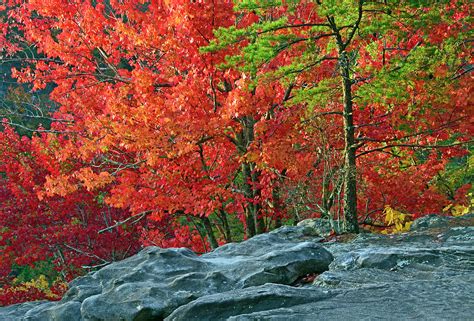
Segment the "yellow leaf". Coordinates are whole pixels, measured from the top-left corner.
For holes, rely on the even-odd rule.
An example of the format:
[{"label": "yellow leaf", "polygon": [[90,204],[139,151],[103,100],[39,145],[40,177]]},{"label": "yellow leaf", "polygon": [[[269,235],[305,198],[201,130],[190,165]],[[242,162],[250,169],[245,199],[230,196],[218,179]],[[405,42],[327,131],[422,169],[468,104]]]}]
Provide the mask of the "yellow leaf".
[{"label": "yellow leaf", "polygon": [[470,210],[469,206],[459,205],[461,204],[454,204],[452,203],[443,208],[443,212],[448,212],[453,216],[462,216],[469,213]]},{"label": "yellow leaf", "polygon": [[259,154],[256,152],[249,152],[248,154],[247,152],[246,158],[247,162],[254,162],[259,159]]},{"label": "yellow leaf", "polygon": [[406,214],[396,210],[392,208],[387,204],[384,209],[385,218],[385,222],[389,225],[395,225],[395,227],[391,229],[387,229],[382,232],[383,234],[394,233],[400,233],[408,231],[411,225],[411,214]]},{"label": "yellow leaf", "polygon": [[454,205],[451,209],[451,214],[454,216],[462,216],[468,213],[469,211],[469,207],[461,205]]}]

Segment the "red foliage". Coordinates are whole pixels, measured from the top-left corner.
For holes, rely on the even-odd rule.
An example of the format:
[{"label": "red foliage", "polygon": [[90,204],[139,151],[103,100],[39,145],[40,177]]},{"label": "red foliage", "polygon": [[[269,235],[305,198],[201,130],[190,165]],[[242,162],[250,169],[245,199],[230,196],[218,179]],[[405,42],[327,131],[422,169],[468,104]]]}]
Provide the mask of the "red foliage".
[{"label": "red foliage", "polygon": [[[45,148],[46,136],[30,139],[26,137],[20,138],[9,126],[5,126],[4,132],[0,132],[0,170],[3,174],[0,178],[0,219],[2,223],[0,233],[0,248],[2,252],[0,259],[0,279],[6,282],[12,279],[12,264],[21,267],[27,265],[34,267],[37,262],[53,259],[56,270],[68,281],[82,272],[82,266],[91,266],[124,258],[136,252],[139,247],[139,231],[133,226],[127,229],[115,229],[107,233],[97,234],[99,230],[127,217],[128,212],[110,208],[97,202],[96,195],[81,188],[63,197],[59,196],[39,198],[38,194],[42,189],[46,175],[51,173],[49,169],[56,169],[67,164],[58,163],[48,156]],[[34,288],[24,291],[16,292],[9,297],[8,287],[1,290],[6,299],[11,298],[10,304],[22,298],[43,298]]]}]

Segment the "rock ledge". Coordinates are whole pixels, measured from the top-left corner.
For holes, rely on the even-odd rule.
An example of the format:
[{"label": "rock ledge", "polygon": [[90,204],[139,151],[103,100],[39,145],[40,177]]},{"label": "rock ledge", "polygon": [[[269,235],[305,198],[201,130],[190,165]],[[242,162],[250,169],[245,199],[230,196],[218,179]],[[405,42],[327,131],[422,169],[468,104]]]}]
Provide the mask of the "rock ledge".
[{"label": "rock ledge", "polygon": [[295,227],[284,227],[270,233],[257,236],[240,244],[228,244],[200,257],[188,249],[165,249],[150,247],[127,259],[110,265],[71,282],[69,290],[60,302],[31,302],[0,308],[0,320],[68,320],[319,320],[389,320],[412,319],[435,320],[472,320],[473,304],[470,299],[474,290],[474,215],[468,215],[461,218],[449,218],[429,217],[413,224],[415,228],[410,233],[389,236],[362,234],[349,243],[322,243],[317,230],[310,230],[312,226],[319,228],[322,224],[306,224]]}]

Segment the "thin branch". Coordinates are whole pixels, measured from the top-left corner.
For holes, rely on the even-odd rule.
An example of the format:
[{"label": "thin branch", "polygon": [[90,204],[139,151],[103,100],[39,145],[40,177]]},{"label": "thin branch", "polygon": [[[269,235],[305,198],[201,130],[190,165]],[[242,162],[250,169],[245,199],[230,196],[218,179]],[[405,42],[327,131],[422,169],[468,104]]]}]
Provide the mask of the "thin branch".
[{"label": "thin branch", "polygon": [[330,25],[329,24],[319,23],[301,23],[303,24],[286,25],[273,28],[258,32],[257,31],[257,35],[261,35],[262,34],[279,30],[284,29],[296,28],[305,27],[318,27],[316,26],[325,27],[330,27]]},{"label": "thin branch", "polygon": [[342,47],[343,50],[345,50],[352,40],[355,34],[359,27],[360,23],[362,19],[363,13],[363,4],[364,0],[359,0],[358,9],[358,18],[353,27],[348,37]]},{"label": "thin branch", "polygon": [[75,120],[62,119],[58,119],[53,117],[49,117],[37,115],[33,115],[9,110],[8,113],[4,113],[0,114],[0,117],[4,117],[13,116],[30,118],[37,119],[42,119],[47,120],[52,122],[65,123],[73,123],[74,121]]},{"label": "thin branch", "polygon": [[302,123],[306,123],[312,120],[321,116],[332,115],[338,115],[342,116],[343,114],[342,112],[338,111],[329,111],[327,112],[322,112],[314,114],[309,118],[302,121]]},{"label": "thin branch", "polygon": [[86,265],[82,266],[83,269],[90,269],[101,268],[108,265],[112,263],[113,262],[105,262],[100,264],[94,265],[90,265],[92,266]]},{"label": "thin branch", "polygon": [[329,60],[338,60],[338,58],[329,56],[325,56],[299,69],[293,70],[289,72],[284,74],[283,76],[286,76],[297,73],[301,73],[311,68],[324,61]]},{"label": "thin branch", "polygon": [[227,134],[224,134],[225,137],[231,142],[235,145],[237,146],[239,144],[237,140],[233,137]]},{"label": "thin branch", "polygon": [[105,232],[113,229],[125,224],[130,221],[133,220],[133,223],[136,223],[147,215],[153,212],[152,210],[147,210],[131,216],[124,220],[118,222],[113,225],[106,228],[102,229],[98,231],[98,234],[101,234]]},{"label": "thin branch", "polygon": [[65,243],[63,245],[67,248],[81,254],[85,255],[89,257],[95,258],[103,262],[104,263],[110,263],[110,262],[94,254],[88,253],[83,251],[79,249],[69,245]]},{"label": "thin branch", "polygon": [[[400,137],[395,137],[389,138],[382,140],[374,139],[367,137],[360,137],[355,139],[358,141],[366,141],[384,143],[396,141],[398,141],[409,138],[419,136],[426,134],[428,134],[432,135],[432,134],[442,130],[445,129],[453,127],[456,123],[457,122],[462,120],[466,118],[467,117],[461,117],[456,119],[455,119],[445,123],[440,126],[436,128],[433,128],[421,131],[411,134]],[[369,126],[369,124],[362,124],[364,125],[356,126],[356,128],[367,126]]]},{"label": "thin branch", "polygon": [[456,146],[465,145],[469,144],[474,143],[474,140],[468,140],[470,141],[459,142],[446,145],[431,145],[409,144],[392,144],[364,151],[357,155],[356,154],[356,158],[373,152],[377,152],[382,151],[388,148],[397,147],[408,147],[412,148],[431,149],[435,149],[448,148]]},{"label": "thin branch", "polygon": [[384,210],[384,208],[377,208],[379,209],[375,209],[370,211],[366,211],[366,215],[365,218],[358,224],[367,224],[367,220],[371,214],[376,213],[374,212],[379,212]]},{"label": "thin branch", "polygon": [[5,122],[9,125],[16,127],[21,128],[28,131],[32,132],[43,133],[52,133],[63,134],[80,133],[77,131],[60,131],[56,130],[38,129],[32,129],[27,127],[20,124],[14,123],[10,121]]},{"label": "thin branch", "polygon": [[470,72],[474,70],[474,66],[470,66],[470,68],[465,69],[465,70],[458,74],[454,74],[451,78],[451,80],[453,80],[457,79]]},{"label": "thin branch", "polygon": [[214,113],[217,112],[218,105],[219,105],[217,101],[217,95],[216,90],[214,86],[212,74],[210,77],[210,84],[212,92],[213,109]]}]

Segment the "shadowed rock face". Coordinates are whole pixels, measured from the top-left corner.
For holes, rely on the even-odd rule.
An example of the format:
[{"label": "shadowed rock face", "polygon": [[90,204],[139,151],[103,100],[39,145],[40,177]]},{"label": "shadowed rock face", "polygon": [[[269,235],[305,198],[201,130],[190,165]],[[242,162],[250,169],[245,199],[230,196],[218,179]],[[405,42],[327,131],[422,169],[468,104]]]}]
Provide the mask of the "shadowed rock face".
[{"label": "shadowed rock face", "polygon": [[29,303],[12,306],[0,309],[0,320],[65,320],[69,321],[80,320],[157,320],[165,318],[177,308],[203,296],[270,283],[291,284],[301,276],[310,273],[318,273],[326,271],[334,257],[320,245],[314,242],[295,240],[285,237],[285,228],[280,233],[271,233],[257,236],[247,241],[237,244],[228,244],[200,257],[188,249],[163,249],[156,247],[147,248],[136,255],[125,260],[111,264],[94,273],[77,279],[72,282],[69,290],[60,302]]},{"label": "shadowed rock face", "polygon": [[[321,243],[317,230],[309,230],[308,225],[297,227],[285,227],[268,234],[260,235],[242,243],[225,245],[201,257],[186,249],[172,249],[148,248],[128,259],[112,264],[86,276],[73,281],[68,292],[60,302],[33,302],[0,308],[0,320],[245,320],[463,320],[471,320],[474,306],[470,299],[474,290],[474,215],[458,218],[447,218],[442,221],[437,217],[423,218],[409,234],[389,236],[364,234],[347,243]],[[295,282],[307,274],[317,274],[313,284]]]}]

